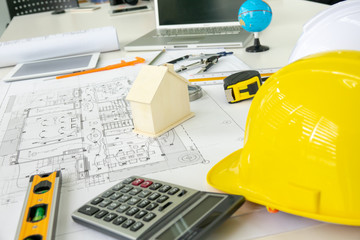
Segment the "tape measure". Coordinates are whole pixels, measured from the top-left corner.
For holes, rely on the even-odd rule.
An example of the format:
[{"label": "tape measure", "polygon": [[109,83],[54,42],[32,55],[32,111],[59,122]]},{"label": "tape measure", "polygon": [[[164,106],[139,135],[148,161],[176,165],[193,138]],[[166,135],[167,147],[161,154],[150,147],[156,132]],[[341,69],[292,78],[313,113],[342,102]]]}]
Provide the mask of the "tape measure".
[{"label": "tape measure", "polygon": [[17,230],[15,239],[20,240],[37,240],[54,239],[55,233],[58,204],[60,195],[61,179],[61,172],[59,171],[50,173],[30,176],[30,179],[23,207],[19,224]]},{"label": "tape measure", "polygon": [[247,99],[254,97],[257,92],[262,84],[262,78],[259,72],[254,70],[247,70],[245,71],[239,72],[231,75],[224,79],[224,88],[226,97],[229,103],[235,103]]}]

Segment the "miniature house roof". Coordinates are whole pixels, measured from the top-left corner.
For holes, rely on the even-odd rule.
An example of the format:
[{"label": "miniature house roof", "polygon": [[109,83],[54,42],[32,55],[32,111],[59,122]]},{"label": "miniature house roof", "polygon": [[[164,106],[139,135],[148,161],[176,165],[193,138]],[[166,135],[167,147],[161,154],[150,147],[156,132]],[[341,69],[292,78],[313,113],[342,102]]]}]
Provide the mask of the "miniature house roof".
[{"label": "miniature house roof", "polygon": [[129,101],[139,102],[149,104],[151,103],[163,79],[167,74],[171,74],[181,81],[185,81],[183,82],[188,85],[188,81],[184,78],[176,73],[174,69],[173,65],[169,64],[164,66],[151,66],[147,65],[143,66],[136,79],[133,84],[133,85],[128,94],[126,99]]}]

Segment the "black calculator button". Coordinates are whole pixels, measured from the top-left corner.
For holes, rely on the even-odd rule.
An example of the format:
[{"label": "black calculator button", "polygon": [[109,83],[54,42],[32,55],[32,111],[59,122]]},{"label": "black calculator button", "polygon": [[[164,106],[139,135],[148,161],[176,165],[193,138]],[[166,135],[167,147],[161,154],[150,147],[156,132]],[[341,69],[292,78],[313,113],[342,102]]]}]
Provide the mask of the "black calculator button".
[{"label": "black calculator button", "polygon": [[130,208],[129,206],[125,205],[121,205],[116,211],[120,213],[122,213],[126,211],[126,210]]},{"label": "black calculator button", "polygon": [[186,190],[182,190],[178,195],[178,197],[181,197],[187,193],[187,191]]},{"label": "black calculator button", "polygon": [[116,200],[123,195],[123,194],[115,192],[110,198],[112,200]]},{"label": "black calculator button", "polygon": [[117,214],[113,213],[108,214],[107,216],[105,216],[103,220],[107,222],[109,222],[116,218],[117,216]]},{"label": "black calculator button", "polygon": [[162,211],[172,204],[174,202],[167,202],[167,203],[160,207],[159,206],[159,211]]},{"label": "black calculator button", "polygon": [[91,201],[91,204],[96,205],[104,200],[103,198],[99,197],[95,198],[95,199]]},{"label": "black calculator button", "polygon": [[159,203],[162,203],[166,201],[168,198],[169,200],[169,197],[165,195],[162,196],[157,199],[158,204]]},{"label": "black calculator button", "polygon": [[150,201],[146,199],[143,199],[137,206],[141,208],[143,208],[147,206],[149,203],[150,205]]},{"label": "black calculator button", "polygon": [[135,220],[131,219],[126,220],[121,226],[124,228],[127,228],[131,226],[131,225],[135,223]]},{"label": "black calculator button", "polygon": [[113,224],[118,225],[122,224],[123,222],[127,220],[127,218],[123,216],[120,216],[116,218],[113,222]]},{"label": "black calculator button", "polygon": [[164,193],[171,189],[171,187],[167,185],[162,186],[159,190],[159,192],[160,192]]},{"label": "black calculator button", "polygon": [[118,199],[118,201],[123,203],[127,201],[132,197],[128,195],[124,195],[122,196]]},{"label": "black calculator button", "polygon": [[133,189],[133,187],[131,186],[126,186],[120,190],[120,192],[125,193],[127,193]]},{"label": "black calculator button", "polygon": [[173,195],[177,193],[180,189],[176,187],[172,188],[171,190],[169,190],[168,194],[171,195]]},{"label": "black calculator button", "polygon": [[141,189],[136,188],[132,189],[129,193],[131,195],[136,195],[142,191]]},{"label": "black calculator button", "polygon": [[136,231],[140,229],[140,228],[144,226],[145,225],[141,222],[137,222],[135,223],[131,226],[130,230],[135,232]]},{"label": "black calculator button", "polygon": [[149,189],[154,190],[156,190],[162,186],[162,184],[158,183],[153,183],[149,188]]},{"label": "black calculator button", "polygon": [[99,205],[101,207],[105,207],[111,203],[112,203],[112,201],[108,199],[104,199]]},{"label": "black calculator button", "polygon": [[143,221],[148,222],[155,218],[156,216],[156,214],[151,212],[147,214],[143,219]]},{"label": "black calculator button", "polygon": [[125,185],[118,183],[120,184],[115,184],[117,185],[113,186],[112,190],[117,191],[118,191],[124,187]]},{"label": "black calculator button", "polygon": [[95,217],[100,219],[101,218],[105,216],[108,212],[109,211],[103,210],[99,211],[99,212],[95,214]]},{"label": "black calculator button", "polygon": [[157,198],[161,196],[162,195],[156,192],[152,193],[148,198],[149,200],[153,200],[152,201],[157,199]]},{"label": "black calculator button", "polygon": [[144,210],[142,210],[138,212],[135,216],[135,218],[139,219],[145,216],[148,212]]},{"label": "black calculator button", "polygon": [[132,216],[139,212],[141,210],[139,208],[133,207],[129,209],[126,213],[126,215],[131,216]]},{"label": "black calculator button", "polygon": [[107,191],[103,193],[102,196],[103,198],[107,198],[111,196],[111,195],[115,193],[112,191]]},{"label": "black calculator button", "polygon": [[141,199],[136,197],[132,197],[127,203],[127,204],[132,205],[134,205],[138,203]]},{"label": "black calculator button", "polygon": [[122,182],[125,184],[129,184],[135,180],[137,178],[133,177],[130,177],[126,179]]},{"label": "black calculator button", "polygon": [[91,216],[100,210],[100,209],[89,205],[85,205],[81,207],[78,211],[81,213]]},{"label": "black calculator button", "polygon": [[151,211],[155,209],[158,205],[157,203],[153,203],[149,204],[146,208],[146,210],[147,210]]},{"label": "black calculator button", "polygon": [[112,210],[116,209],[120,204],[121,203],[116,202],[112,202],[112,203],[108,205],[107,209]]},{"label": "black calculator button", "polygon": [[140,198],[144,198],[148,196],[149,194],[150,196],[151,191],[145,190],[144,190],[138,195]]}]

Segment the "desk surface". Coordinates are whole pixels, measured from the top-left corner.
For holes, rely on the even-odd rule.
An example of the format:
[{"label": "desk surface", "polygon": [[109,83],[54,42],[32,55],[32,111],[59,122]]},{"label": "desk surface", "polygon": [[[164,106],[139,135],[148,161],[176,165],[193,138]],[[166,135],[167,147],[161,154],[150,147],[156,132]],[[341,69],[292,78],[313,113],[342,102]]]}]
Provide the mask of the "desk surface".
[{"label": "desk surface", "polygon": [[[244,236],[256,236],[256,238],[265,240],[284,239],[358,239],[360,235],[360,228],[322,223],[282,213],[272,216],[267,213],[262,206],[246,203],[246,207],[227,221],[218,229],[210,235],[208,239],[250,239]],[[0,39],[1,41],[5,41],[73,31],[111,25],[116,27],[121,48],[127,43],[146,33],[155,27],[154,11],[150,11],[112,16],[108,15],[108,6],[102,5],[102,9],[89,13],[69,13],[54,15],[47,13],[15,17]],[[296,0],[268,0],[273,12],[273,18],[271,24],[264,32],[260,33],[260,39],[263,44],[270,46],[270,51],[259,53],[248,53],[241,49],[232,49],[236,55],[251,67],[256,69],[281,67],[287,64],[288,59],[295,44],[302,31],[303,23],[328,6],[311,2]],[[191,181],[180,177],[185,169],[177,169],[149,174],[149,177],[176,183],[203,190],[214,190],[207,186],[205,176],[211,165],[199,170],[199,175],[191,177]],[[250,101],[230,106],[224,100],[221,86],[207,86],[203,88],[211,98],[219,104],[223,104],[224,108],[233,119],[245,118],[250,105]],[[134,56],[140,53],[128,53],[121,50],[116,52],[106,53],[101,56],[102,61],[129,56]],[[93,232],[87,233],[80,231],[71,237],[77,239],[94,234],[100,238],[104,236]],[[60,219],[58,223],[65,226],[73,224],[70,219]],[[256,232],[267,228],[265,235],[244,234],[244,232]],[[11,68],[1,68],[0,77],[4,76]],[[59,234],[56,239],[68,239],[67,234]],[[220,153],[223,158],[232,151]],[[238,121],[243,129],[246,121]],[[68,199],[62,201],[71,201],[71,192]],[[284,225],[292,225],[290,228]],[[217,160],[222,159],[218,156]],[[17,216],[14,219],[16,223]]]},{"label": "desk surface", "polygon": [[[64,14],[52,15],[49,12],[37,14],[36,17],[29,15],[14,18],[0,39],[1,41],[5,41],[24,38],[28,38],[71,31],[83,30],[85,28],[92,28],[113,25],[118,31],[119,41],[121,47],[153,29],[155,26],[154,11],[150,11],[112,16],[108,14],[109,8],[104,4],[101,9],[90,13],[72,13],[68,12]],[[236,55],[247,63],[250,67],[255,68],[280,67],[286,65],[291,52],[298,38],[302,32],[302,25],[309,19],[328,6],[311,2],[282,0],[270,0],[269,3],[273,11],[273,16],[272,21],[268,28],[260,33],[260,42],[271,47],[270,51],[255,54],[253,53],[248,53],[242,49],[235,49]],[[125,55],[125,51],[120,51],[113,54],[108,54],[104,56],[111,58]]]}]

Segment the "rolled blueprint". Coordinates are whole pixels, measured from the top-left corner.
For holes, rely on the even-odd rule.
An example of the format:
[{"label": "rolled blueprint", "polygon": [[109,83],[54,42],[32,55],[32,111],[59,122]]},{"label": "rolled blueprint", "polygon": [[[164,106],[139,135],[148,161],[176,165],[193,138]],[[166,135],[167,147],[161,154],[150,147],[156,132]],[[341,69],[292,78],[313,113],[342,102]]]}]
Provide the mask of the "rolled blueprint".
[{"label": "rolled blueprint", "polygon": [[115,27],[104,27],[102,28],[96,28],[72,32],[44,36],[38,37],[4,42],[0,42],[0,67],[12,66],[21,63],[38,60],[81,54],[85,53],[114,51],[119,49],[119,44]]}]

